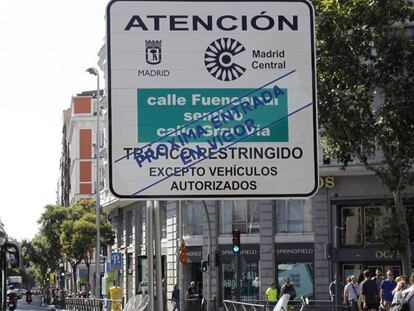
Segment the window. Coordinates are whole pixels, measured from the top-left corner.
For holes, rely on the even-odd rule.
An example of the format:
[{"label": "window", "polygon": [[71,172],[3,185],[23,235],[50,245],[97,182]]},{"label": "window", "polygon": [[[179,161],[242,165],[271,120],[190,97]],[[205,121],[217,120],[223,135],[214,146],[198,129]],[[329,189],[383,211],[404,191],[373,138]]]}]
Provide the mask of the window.
[{"label": "window", "polygon": [[370,205],[368,206],[349,206],[341,207],[340,211],[341,219],[341,225],[343,229],[340,230],[341,234],[341,239],[342,245],[364,245],[381,244],[381,238],[375,230],[379,222],[385,213],[385,206],[376,206]]},{"label": "window", "polygon": [[307,262],[309,263],[282,263],[278,264],[278,278],[279,288],[281,288],[285,282],[285,278],[289,277],[291,282],[295,288],[296,292],[296,296],[295,300],[299,300],[303,296],[312,297],[314,292],[313,284],[314,278],[313,263]]},{"label": "window", "polygon": [[220,208],[220,233],[225,234],[231,234],[233,230],[238,229],[241,233],[245,233],[249,234],[254,233],[259,233],[260,231],[259,219],[260,213],[260,201],[253,201],[240,200],[236,201],[221,201]]},{"label": "window", "polygon": [[203,201],[184,201],[183,204],[184,231],[184,236],[193,235],[203,235],[204,212]]},{"label": "window", "polygon": [[[259,262],[251,262],[241,261],[241,266],[239,267],[240,279],[240,284],[239,288],[240,294],[240,300],[247,302],[255,302],[259,300],[259,287],[260,283],[259,274]],[[221,283],[222,281],[221,293],[220,293],[223,300],[231,300],[236,299],[236,291],[237,287],[236,276],[236,265],[234,261],[230,263],[225,263],[221,264]]]},{"label": "window", "polygon": [[349,276],[353,275],[357,277],[357,278],[359,282],[362,275],[363,269],[363,268],[362,264],[356,264],[350,263],[352,264],[344,264],[342,267],[342,275],[344,282]]},{"label": "window", "polygon": [[368,206],[364,208],[364,215],[365,239],[365,243],[368,244],[376,244],[381,243],[381,241],[380,237],[376,233],[375,228],[378,223],[380,219],[383,215],[384,209],[382,206],[377,206],[371,207],[373,206]]},{"label": "window", "polygon": [[312,218],[310,204],[310,200],[276,200],[276,233],[297,233],[312,232]]},{"label": "window", "polygon": [[340,230],[343,232],[342,237],[342,245],[356,245],[362,243],[362,218],[361,207],[353,206],[351,207],[342,207],[341,212],[342,226],[343,230]]}]

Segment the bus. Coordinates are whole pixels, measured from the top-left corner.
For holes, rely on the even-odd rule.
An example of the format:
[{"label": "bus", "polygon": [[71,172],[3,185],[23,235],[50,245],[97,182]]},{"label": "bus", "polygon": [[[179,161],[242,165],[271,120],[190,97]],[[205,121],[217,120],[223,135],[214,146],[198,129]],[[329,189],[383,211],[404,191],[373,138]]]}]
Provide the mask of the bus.
[{"label": "bus", "polygon": [[17,245],[8,242],[7,235],[5,231],[4,226],[0,220],[0,311],[6,311],[6,305],[7,283],[7,268],[16,268],[20,266],[19,251]]}]

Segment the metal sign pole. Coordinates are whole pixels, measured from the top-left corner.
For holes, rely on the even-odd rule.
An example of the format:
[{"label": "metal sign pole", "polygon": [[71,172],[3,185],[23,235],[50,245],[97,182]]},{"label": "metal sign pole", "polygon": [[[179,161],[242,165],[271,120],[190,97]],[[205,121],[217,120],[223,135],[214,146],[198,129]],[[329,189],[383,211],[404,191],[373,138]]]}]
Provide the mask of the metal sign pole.
[{"label": "metal sign pole", "polygon": [[155,231],[155,250],[156,270],[155,268],[156,276],[156,288],[157,306],[157,310],[163,310],[163,294],[162,273],[161,250],[161,242],[160,209],[159,201],[154,201]]},{"label": "metal sign pole", "polygon": [[[183,277],[184,267],[183,263],[179,260],[176,261],[178,261],[177,272],[178,270],[177,280],[176,284],[177,283],[179,287],[180,291],[179,290],[180,296],[180,306],[183,306],[184,294],[184,281]],[[177,219],[178,226],[177,230],[178,230],[178,240],[177,246],[181,248],[181,243],[183,239],[183,228],[182,219],[183,211],[182,202],[180,199],[178,202],[178,221]]]},{"label": "metal sign pole", "polygon": [[207,220],[208,226],[208,257],[207,255],[208,261],[208,283],[207,302],[207,310],[211,310],[212,289],[212,236],[211,223],[209,214],[207,206],[205,200],[202,200]]},{"label": "metal sign pole", "polygon": [[154,311],[154,278],[153,274],[154,270],[153,255],[153,201],[147,201],[146,215],[147,247],[147,258],[148,288],[148,292],[149,298],[148,311]]}]

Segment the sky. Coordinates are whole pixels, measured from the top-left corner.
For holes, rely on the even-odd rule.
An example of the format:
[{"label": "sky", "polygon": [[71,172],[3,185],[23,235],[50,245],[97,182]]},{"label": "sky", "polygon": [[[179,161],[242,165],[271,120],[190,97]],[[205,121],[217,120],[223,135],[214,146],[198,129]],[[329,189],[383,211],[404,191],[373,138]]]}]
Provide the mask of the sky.
[{"label": "sky", "polygon": [[45,0],[22,0],[18,1],[0,0],[0,172],[0,220],[4,223],[7,234],[16,239],[32,239],[38,230],[37,221],[47,205],[56,203],[58,184],[62,134],[62,111],[70,107],[71,96],[83,91],[96,89],[96,78],[84,71],[89,67],[97,67],[98,58],[97,54],[104,43],[106,0],[75,0],[67,1]]}]

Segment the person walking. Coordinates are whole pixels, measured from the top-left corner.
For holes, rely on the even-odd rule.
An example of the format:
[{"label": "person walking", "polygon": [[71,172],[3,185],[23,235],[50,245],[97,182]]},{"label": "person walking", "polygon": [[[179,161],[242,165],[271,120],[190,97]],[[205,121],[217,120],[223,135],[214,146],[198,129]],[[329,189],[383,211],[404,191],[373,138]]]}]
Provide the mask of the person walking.
[{"label": "person walking", "polygon": [[330,300],[334,302],[335,300],[337,285],[336,279],[334,279],[329,285],[329,292]]},{"label": "person walking", "polygon": [[370,274],[369,270],[364,270],[363,274],[364,278],[364,280],[361,284],[361,293],[363,310],[376,311],[377,311],[379,306],[378,301],[378,289],[375,281],[374,281],[370,278]]},{"label": "person walking", "polygon": [[394,275],[392,270],[388,270],[386,274],[387,278],[381,283],[380,298],[380,304],[382,308],[386,311],[390,311],[391,306],[393,299],[393,290],[396,288],[397,284],[395,280],[394,279]]},{"label": "person walking", "polygon": [[408,301],[409,307],[409,311],[414,311],[414,272],[413,272],[410,277],[410,284],[412,285],[402,292],[403,297]]},{"label": "person walking", "polygon": [[180,292],[178,286],[178,284],[175,284],[173,288],[172,294],[171,297],[171,301],[173,305],[173,307],[172,311],[180,311]]},{"label": "person walking", "polygon": [[396,278],[397,285],[395,289],[393,290],[392,295],[393,293],[393,298],[392,305],[398,301],[401,301],[403,298],[403,291],[409,287],[408,283],[408,277],[404,275],[401,275]]},{"label": "person walking", "polygon": [[[273,306],[276,304],[278,296],[278,294],[275,281],[274,281],[268,289],[267,289],[265,293],[266,297],[266,301],[268,306]],[[269,311],[269,308],[268,309]]]},{"label": "person walking", "polygon": [[358,305],[358,301],[360,294],[360,290],[359,285],[356,280],[356,276],[353,274],[350,278],[350,282],[345,286],[344,291],[344,301],[346,305],[350,306],[350,310],[353,311],[358,311],[359,309]]},{"label": "person walking", "polygon": [[185,297],[187,304],[188,311],[193,311],[198,310],[199,301],[199,297],[197,293],[196,286],[194,285],[196,285],[194,281],[192,281],[191,280],[190,285],[187,289]]},{"label": "person walking", "polygon": [[289,277],[285,277],[284,282],[286,282],[282,285],[281,290],[281,295],[285,294],[289,294],[290,296],[290,300],[294,300],[296,297],[296,291],[294,286],[291,282]]},{"label": "person walking", "polygon": [[386,278],[383,277],[383,273],[382,269],[378,268],[377,268],[375,272],[376,274],[373,278],[372,276],[372,280],[375,281],[376,284],[378,289],[378,303],[380,303],[380,293],[382,281]]}]

